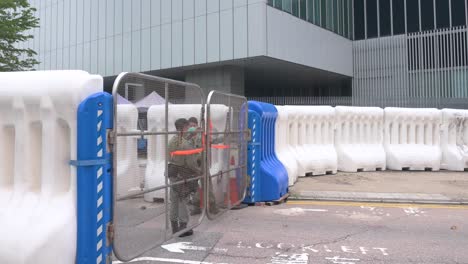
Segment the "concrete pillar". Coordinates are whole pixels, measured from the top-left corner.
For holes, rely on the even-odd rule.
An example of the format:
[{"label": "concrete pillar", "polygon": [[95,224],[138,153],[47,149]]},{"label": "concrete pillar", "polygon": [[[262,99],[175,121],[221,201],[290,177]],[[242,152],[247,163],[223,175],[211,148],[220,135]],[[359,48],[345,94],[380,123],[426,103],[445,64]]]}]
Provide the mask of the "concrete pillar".
[{"label": "concrete pillar", "polygon": [[230,66],[221,66],[217,67],[203,69],[199,69],[187,72],[186,75],[185,81],[197,84],[201,87],[206,97],[211,90],[216,90],[239,95],[244,95],[244,89],[245,85],[244,76],[244,70],[242,67]]}]

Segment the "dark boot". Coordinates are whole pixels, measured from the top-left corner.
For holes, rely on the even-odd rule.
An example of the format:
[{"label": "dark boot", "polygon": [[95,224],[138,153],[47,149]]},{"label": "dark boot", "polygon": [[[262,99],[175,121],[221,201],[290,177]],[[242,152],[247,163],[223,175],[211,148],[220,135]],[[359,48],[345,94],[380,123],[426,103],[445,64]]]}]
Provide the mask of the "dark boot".
[{"label": "dark boot", "polygon": [[180,226],[179,225],[178,221],[171,221],[172,231],[173,235],[174,234],[181,230]]},{"label": "dark boot", "polygon": [[[190,230],[186,232],[181,234],[181,235],[178,236],[180,237],[185,237],[193,235],[193,230]],[[187,223],[185,223],[181,222],[179,226],[180,229],[178,230],[182,230],[186,228],[187,227]]]}]

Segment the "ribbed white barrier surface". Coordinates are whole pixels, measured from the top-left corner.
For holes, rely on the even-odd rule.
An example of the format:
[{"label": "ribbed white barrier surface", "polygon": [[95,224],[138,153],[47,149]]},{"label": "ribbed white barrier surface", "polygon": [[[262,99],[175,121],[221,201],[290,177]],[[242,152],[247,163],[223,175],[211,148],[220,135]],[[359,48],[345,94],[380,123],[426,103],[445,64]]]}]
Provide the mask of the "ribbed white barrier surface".
[{"label": "ribbed white barrier surface", "polygon": [[286,106],[282,109],[288,112],[288,120],[287,125],[289,130],[288,139],[287,139],[289,150],[293,157],[297,163],[297,176],[305,176],[309,169],[310,164],[304,149],[301,144],[300,137],[304,135],[302,135],[302,131],[303,114],[298,107],[294,106]]},{"label": "ribbed white barrier surface", "polygon": [[77,209],[76,200],[76,168],[68,165],[68,161],[77,159],[77,109],[81,101],[90,95],[102,91],[103,83],[102,78],[82,71],[38,72],[0,73],[0,250],[0,263],[74,263],[76,252]]},{"label": "ribbed white barrier surface", "polygon": [[335,150],[334,141],[335,117],[335,108],[328,106],[305,106],[301,107],[305,117],[303,128],[305,135],[301,141],[304,146],[309,159],[309,167],[307,172],[312,175],[321,175],[329,173],[335,174],[337,171],[337,154]]},{"label": "ribbed white barrier surface", "polygon": [[441,141],[442,155],[441,168],[443,169],[457,171],[463,171],[468,169],[468,110],[442,109],[442,128]]},{"label": "ribbed white barrier surface", "polygon": [[335,145],[338,157],[338,170],[347,172],[366,171],[384,170],[386,167],[386,154],[383,145],[383,120],[384,114],[383,109],[375,107],[352,107],[336,106],[336,128]]},{"label": "ribbed white barrier surface", "polygon": [[429,169],[435,171],[440,169],[441,158],[440,137],[441,111],[437,109],[422,109],[400,108],[385,108],[385,131],[384,144],[387,156],[387,169],[398,170],[406,169],[413,170],[422,170]]},{"label": "ribbed white barrier surface", "polygon": [[276,120],[275,148],[276,155],[280,161],[286,169],[288,173],[289,186],[291,186],[296,182],[298,174],[298,165],[297,161],[294,157],[294,154],[291,149],[289,143],[289,126],[288,124],[289,114],[285,106],[276,106],[278,112],[278,116]]},{"label": "ribbed white barrier surface", "polygon": [[[138,136],[122,136],[116,138],[117,147],[116,152],[118,162],[116,170],[117,175],[117,197],[127,195],[133,191],[140,191],[140,180],[137,176],[139,173],[139,168],[137,148],[137,142]],[[138,112],[137,108],[132,104],[118,104],[116,108],[117,113],[116,118],[117,118],[116,123],[118,133],[128,133],[137,132]]]},{"label": "ribbed white barrier surface", "polygon": [[[165,143],[164,135],[148,136],[148,142],[147,146],[148,156],[148,161],[146,166],[145,181],[145,188],[148,189],[165,185],[165,152],[167,147]],[[193,116],[200,120],[201,104],[170,104],[168,107],[168,121],[169,131],[176,131],[174,124],[177,119],[182,118],[188,119]],[[149,108],[147,113],[148,127],[148,132],[162,132],[165,128],[165,105],[154,105]],[[223,105],[211,105],[212,112],[211,117],[211,122],[213,130],[218,131],[224,131],[226,120],[227,107]],[[213,173],[220,171],[223,157],[223,150],[212,149],[211,161],[212,165],[210,171]],[[156,198],[164,198],[164,190],[147,193],[144,196],[145,201],[151,202]],[[169,140],[171,139],[172,135],[170,135]]]}]

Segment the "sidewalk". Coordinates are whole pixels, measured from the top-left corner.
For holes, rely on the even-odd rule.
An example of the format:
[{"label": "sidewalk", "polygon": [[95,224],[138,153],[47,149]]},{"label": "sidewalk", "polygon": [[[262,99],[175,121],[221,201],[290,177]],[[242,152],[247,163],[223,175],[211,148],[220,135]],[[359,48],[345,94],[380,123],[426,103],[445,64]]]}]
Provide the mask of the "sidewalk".
[{"label": "sidewalk", "polygon": [[290,188],[290,200],[323,200],[346,201],[377,202],[423,203],[458,204],[468,204],[468,172],[448,172],[446,171],[436,172],[384,171],[380,172],[339,173],[335,175],[328,175],[307,177],[299,178],[295,185]]}]

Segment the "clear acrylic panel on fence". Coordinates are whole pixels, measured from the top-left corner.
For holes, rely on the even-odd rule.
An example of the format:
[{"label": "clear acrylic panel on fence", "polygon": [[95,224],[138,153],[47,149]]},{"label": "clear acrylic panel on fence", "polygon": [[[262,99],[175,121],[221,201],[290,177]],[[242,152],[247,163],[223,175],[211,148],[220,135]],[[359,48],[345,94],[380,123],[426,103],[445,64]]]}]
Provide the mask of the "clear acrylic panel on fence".
[{"label": "clear acrylic panel on fence", "polygon": [[207,205],[207,216],[211,219],[241,203],[245,196],[245,192],[247,183],[247,154],[248,126],[247,113],[248,115],[247,101],[245,97],[224,93],[216,91],[212,91],[208,96],[207,103],[207,118],[206,122],[207,132],[207,179],[206,188],[209,195],[205,198]]},{"label": "clear acrylic panel on fence", "polygon": [[113,87],[114,107],[114,142],[113,146],[114,180],[114,197],[113,220],[115,229],[114,252],[117,258],[124,261],[130,260],[176,236],[196,227],[201,221],[204,215],[202,194],[203,190],[203,179],[206,174],[205,170],[206,153],[203,145],[204,117],[204,95],[197,85],[136,73],[122,73],[117,79]]}]

